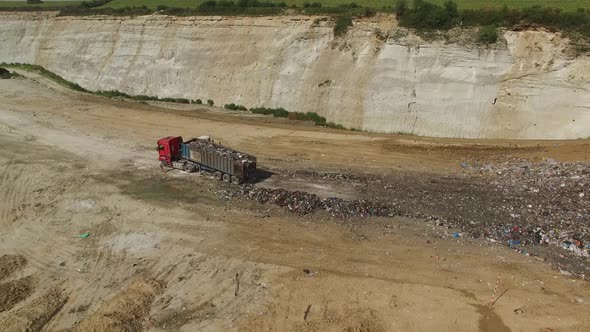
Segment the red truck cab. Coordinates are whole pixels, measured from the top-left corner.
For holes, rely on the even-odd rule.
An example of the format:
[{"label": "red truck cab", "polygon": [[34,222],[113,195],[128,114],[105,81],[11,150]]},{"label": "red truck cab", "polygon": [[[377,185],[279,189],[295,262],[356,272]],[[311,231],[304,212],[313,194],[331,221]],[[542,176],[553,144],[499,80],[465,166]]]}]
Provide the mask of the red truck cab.
[{"label": "red truck cab", "polygon": [[181,145],[183,141],[182,137],[168,136],[157,141],[158,146],[159,160],[164,163],[165,166],[172,167],[172,162],[181,159]]}]

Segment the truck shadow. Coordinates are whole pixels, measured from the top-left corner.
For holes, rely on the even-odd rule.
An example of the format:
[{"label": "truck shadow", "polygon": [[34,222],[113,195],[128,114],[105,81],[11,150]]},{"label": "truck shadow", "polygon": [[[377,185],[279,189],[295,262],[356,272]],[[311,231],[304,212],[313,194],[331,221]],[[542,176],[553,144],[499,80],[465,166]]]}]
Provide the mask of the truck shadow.
[{"label": "truck shadow", "polygon": [[249,183],[254,184],[262,182],[272,177],[275,173],[272,172],[268,170],[258,168],[255,173],[253,177],[249,180],[245,182]]}]

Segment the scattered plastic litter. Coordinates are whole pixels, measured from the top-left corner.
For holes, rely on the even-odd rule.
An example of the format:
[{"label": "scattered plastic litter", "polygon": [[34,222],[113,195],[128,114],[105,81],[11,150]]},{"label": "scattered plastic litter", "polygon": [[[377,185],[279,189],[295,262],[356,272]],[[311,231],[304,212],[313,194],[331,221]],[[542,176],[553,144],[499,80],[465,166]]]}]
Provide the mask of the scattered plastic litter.
[{"label": "scattered plastic litter", "polygon": [[89,232],[85,232],[87,233],[80,234],[76,237],[83,238],[87,238],[91,235],[90,234]]},{"label": "scattered plastic litter", "polygon": [[456,232],[451,235],[456,238],[457,238],[461,236],[461,233],[457,232]]}]

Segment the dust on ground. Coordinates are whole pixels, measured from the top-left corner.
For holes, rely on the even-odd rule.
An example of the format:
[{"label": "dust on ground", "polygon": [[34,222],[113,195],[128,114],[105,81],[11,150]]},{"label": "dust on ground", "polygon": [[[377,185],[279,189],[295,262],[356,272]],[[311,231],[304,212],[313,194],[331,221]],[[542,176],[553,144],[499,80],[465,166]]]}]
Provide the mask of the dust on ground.
[{"label": "dust on ground", "polygon": [[[154,141],[163,136],[209,134],[224,143],[257,155],[260,164],[268,169],[260,187],[293,189],[346,200],[396,201],[408,211],[430,212],[447,217],[462,211],[458,206],[430,204],[443,196],[444,190],[470,188],[475,192],[496,176],[479,177],[461,164],[474,165],[512,163],[513,158],[534,163],[552,158],[559,162],[584,162],[590,152],[588,141],[552,142],[521,142],[442,140],[328,130],[275,119],[229,115],[204,108],[174,110],[74,93],[35,77],[0,81],[0,143],[3,147],[0,162],[0,255],[6,255],[6,277],[0,282],[10,295],[0,318],[10,328],[55,331],[67,329],[174,330],[444,330],[475,331],[568,329],[581,331],[589,329],[590,286],[579,278],[533,257],[488,240],[452,236],[462,229],[426,222],[422,216],[381,216],[353,217],[343,220],[321,212],[300,215],[282,207],[245,200],[236,201],[219,195],[219,185],[208,176],[172,171],[161,174],[155,162]],[[288,176],[305,170],[328,174],[345,174],[348,179],[332,179],[311,174]],[[472,206],[485,202],[483,191]],[[449,203],[463,204],[455,195]],[[432,187],[430,194],[417,190]],[[476,222],[481,214],[473,213]]]}]

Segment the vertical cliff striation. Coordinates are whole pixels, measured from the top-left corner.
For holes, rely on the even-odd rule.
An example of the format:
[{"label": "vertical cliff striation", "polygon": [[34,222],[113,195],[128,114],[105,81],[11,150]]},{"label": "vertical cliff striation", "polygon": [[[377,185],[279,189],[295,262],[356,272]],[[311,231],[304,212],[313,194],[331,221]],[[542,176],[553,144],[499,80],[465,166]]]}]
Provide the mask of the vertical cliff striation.
[{"label": "vertical cliff striation", "polygon": [[427,41],[397,26],[394,16],[383,15],[357,20],[345,36],[334,38],[332,19],[324,17],[295,16],[257,17],[173,17],[158,15],[135,17],[58,17],[50,13],[2,13],[0,19],[0,61],[38,64],[90,90],[118,90],[126,93],[175,97],[213,99],[218,104],[235,102],[246,106],[283,107],[291,111],[313,111],[347,127],[379,132],[396,132],[442,137],[544,139],[586,138],[590,136],[590,57],[571,55],[568,40],[558,33],[545,31],[505,31],[501,43],[493,47],[483,47],[461,38]]}]

